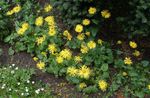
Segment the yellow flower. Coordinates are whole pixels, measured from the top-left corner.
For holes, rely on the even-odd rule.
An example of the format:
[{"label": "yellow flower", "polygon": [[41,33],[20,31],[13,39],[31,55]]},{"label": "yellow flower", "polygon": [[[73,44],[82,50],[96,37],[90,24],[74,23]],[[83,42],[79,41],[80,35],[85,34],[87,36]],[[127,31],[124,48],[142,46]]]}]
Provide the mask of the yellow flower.
[{"label": "yellow flower", "polygon": [[18,35],[23,35],[24,34],[26,30],[23,28],[19,28],[17,32]]},{"label": "yellow flower", "polygon": [[91,49],[95,48],[96,47],[96,43],[93,41],[89,41],[87,44],[87,46]]},{"label": "yellow flower", "polygon": [[51,26],[55,24],[54,17],[55,16],[48,16],[44,19],[48,24],[49,25]]},{"label": "yellow flower", "polygon": [[52,6],[49,4],[44,7],[45,12],[48,12],[52,10]]},{"label": "yellow flower", "polygon": [[29,28],[29,24],[25,22],[25,23],[22,24],[22,28],[26,30]]},{"label": "yellow flower", "polygon": [[130,57],[126,57],[124,60],[124,63],[128,65],[131,65],[132,63],[132,61]]},{"label": "yellow flower", "polygon": [[14,12],[15,11],[11,10],[7,12],[6,15],[9,16],[13,14]]},{"label": "yellow flower", "polygon": [[133,53],[134,56],[136,57],[140,56],[140,52],[137,50],[136,49]]},{"label": "yellow flower", "polygon": [[36,39],[37,45],[42,44],[45,39],[44,35],[43,37],[39,37]]},{"label": "yellow flower", "polygon": [[90,32],[88,32],[84,33],[88,36],[90,36]]},{"label": "yellow flower", "polygon": [[150,85],[149,83],[148,88],[150,91]]},{"label": "yellow flower", "polygon": [[16,13],[20,12],[21,8],[21,7],[22,6],[18,5],[13,8],[13,12]]},{"label": "yellow flower", "polygon": [[63,33],[64,36],[68,36],[69,31],[67,30],[66,29]]},{"label": "yellow flower", "polygon": [[75,28],[75,31],[79,33],[81,33],[83,30],[83,26],[81,24],[77,24]]},{"label": "yellow flower", "polygon": [[65,59],[69,59],[67,60],[71,59],[72,55],[71,51],[69,49],[65,49],[60,52],[60,56],[64,58]]},{"label": "yellow flower", "polygon": [[81,45],[81,50],[80,48],[81,53],[87,53],[89,50],[87,46],[83,45]]},{"label": "yellow flower", "polygon": [[55,27],[52,27],[52,25],[49,29],[49,33],[48,31],[49,36],[55,36],[56,32]]},{"label": "yellow flower", "polygon": [[79,56],[75,56],[74,60],[77,62],[81,62],[82,60],[83,59]]},{"label": "yellow flower", "polygon": [[101,14],[103,18],[110,18],[111,16],[111,12],[110,14],[109,10],[104,10],[100,12],[102,13]]},{"label": "yellow flower", "polygon": [[68,30],[65,30],[63,33],[64,36],[67,37],[68,40],[71,40],[72,39],[72,35],[70,34]]},{"label": "yellow flower", "polygon": [[67,73],[68,75],[73,77],[77,75],[78,71],[78,69],[76,69],[76,68],[72,66],[73,67],[68,67],[67,69]]},{"label": "yellow flower", "polygon": [[108,86],[107,82],[104,80],[99,80],[98,85],[99,85],[99,89],[103,90],[101,91],[106,91],[106,90]]},{"label": "yellow flower", "polygon": [[53,53],[57,51],[56,45],[54,44],[50,44],[48,46],[48,50],[53,54],[55,54]]},{"label": "yellow flower", "polygon": [[96,9],[95,7],[90,7],[88,11],[90,15],[91,14],[95,14],[97,10]]},{"label": "yellow flower", "polygon": [[123,41],[119,40],[118,39],[117,44],[122,44],[122,42]]},{"label": "yellow flower", "polygon": [[34,62],[35,61],[38,61],[38,58],[37,57],[33,57]]},{"label": "yellow flower", "polygon": [[122,73],[123,76],[127,76],[128,74],[125,72]]},{"label": "yellow flower", "polygon": [[57,57],[56,58],[56,62],[60,64],[63,63],[64,60],[63,57],[59,56]]},{"label": "yellow flower", "polygon": [[71,40],[72,39],[72,35],[69,33],[67,37],[68,40]]},{"label": "yellow flower", "polygon": [[82,89],[88,86],[83,82],[84,83],[80,83],[79,86],[79,88]]},{"label": "yellow flower", "polygon": [[41,62],[38,62],[36,66],[37,66],[37,68],[41,69],[45,68],[45,63],[40,61]]},{"label": "yellow flower", "polygon": [[36,26],[42,26],[43,24],[43,18],[44,17],[40,16],[36,18],[35,23]]},{"label": "yellow flower", "polygon": [[130,41],[129,44],[131,48],[137,48],[137,44],[133,41]]},{"label": "yellow flower", "polygon": [[82,22],[82,24],[86,26],[90,24],[90,20],[88,19],[84,19]]},{"label": "yellow flower", "polygon": [[98,44],[102,45],[103,41],[102,39],[98,39],[97,43],[98,41]]},{"label": "yellow flower", "polygon": [[82,34],[78,34],[77,39],[80,40],[84,40],[85,36],[84,33],[80,33]]},{"label": "yellow flower", "polygon": [[88,79],[90,77],[91,73],[91,72],[90,68],[85,65],[83,65],[79,70],[78,75],[82,78]]}]

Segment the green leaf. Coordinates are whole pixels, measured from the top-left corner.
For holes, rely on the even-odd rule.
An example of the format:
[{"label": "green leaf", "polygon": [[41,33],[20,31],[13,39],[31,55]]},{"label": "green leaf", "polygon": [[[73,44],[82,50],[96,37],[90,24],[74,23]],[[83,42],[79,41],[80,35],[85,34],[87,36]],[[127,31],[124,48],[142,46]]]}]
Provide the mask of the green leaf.
[{"label": "green leaf", "polygon": [[92,22],[97,25],[98,23],[99,25],[99,21],[95,19],[92,19]]},{"label": "green leaf", "polygon": [[13,49],[12,48],[11,46],[8,51],[8,52],[9,55],[13,55],[15,53]]},{"label": "green leaf", "polygon": [[144,67],[147,67],[149,65],[149,61],[144,60],[142,61],[141,62]]},{"label": "green leaf", "polygon": [[66,79],[72,83],[75,84],[79,84],[79,82],[80,82],[78,78],[74,77],[67,76]]},{"label": "green leaf", "polygon": [[15,48],[16,46],[16,50],[20,51],[24,51],[26,48],[24,44],[20,42],[17,42]]},{"label": "green leaf", "polygon": [[9,42],[11,40],[11,36],[7,36],[4,41],[5,42]]},{"label": "green leaf", "polygon": [[92,93],[99,91],[97,90],[99,89],[95,86],[90,86],[84,89],[83,90],[84,93],[89,93],[87,94]]},{"label": "green leaf", "polygon": [[107,71],[108,69],[108,64],[104,63],[106,64],[102,64],[101,69],[103,71]]}]

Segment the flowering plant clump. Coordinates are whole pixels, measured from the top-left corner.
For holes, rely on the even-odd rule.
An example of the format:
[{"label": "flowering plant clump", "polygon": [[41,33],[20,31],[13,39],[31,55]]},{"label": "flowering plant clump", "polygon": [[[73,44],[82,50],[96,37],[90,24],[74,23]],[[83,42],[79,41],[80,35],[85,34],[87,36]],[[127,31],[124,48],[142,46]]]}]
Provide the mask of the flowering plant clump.
[{"label": "flowering plant clump", "polygon": [[[102,4],[105,4],[105,2],[101,0],[100,1],[92,0],[76,0],[69,2],[71,1],[61,0],[52,0],[52,1],[56,7],[60,10],[63,17],[62,18],[63,22],[66,24],[68,24],[68,28],[73,28],[76,23],[75,31],[79,33],[82,32],[83,28],[83,26],[82,25],[86,26],[84,28],[84,32],[91,32],[91,35],[94,37],[100,33],[102,33],[101,29],[102,27],[101,23],[106,20],[107,21],[109,21],[111,17],[111,11],[108,11],[111,9],[106,9],[102,8]],[[66,13],[70,13],[71,14],[66,14]],[[63,6],[60,6],[61,5]],[[73,6],[75,7],[72,7]],[[81,22],[82,20],[82,23]]]},{"label": "flowering plant clump", "polygon": [[[18,5],[19,3],[14,4],[20,7],[18,16],[13,13],[10,17],[14,16],[15,22],[15,28],[11,34],[6,37],[5,41],[11,44],[15,50],[15,52],[26,51],[33,56],[33,60],[37,63],[36,66],[39,69],[46,72],[51,73],[57,76],[64,76],[70,82],[76,85],[79,91],[86,93],[93,93],[98,91],[103,92],[108,92],[105,96],[110,96],[120,89],[121,89],[128,98],[129,95],[134,96],[142,97],[146,94],[150,94],[149,85],[149,62],[145,60],[140,60],[135,62],[133,58],[137,59],[140,55],[140,51],[138,49],[138,45],[135,41],[131,41],[127,44],[130,49],[134,52],[129,55],[128,53],[124,53],[121,49],[115,50],[111,48],[111,44],[107,42],[99,36],[100,28],[103,22],[108,20],[113,17],[112,12],[108,9],[99,9],[99,7],[102,3],[98,6],[99,2],[97,3],[93,0],[74,0],[75,6],[76,7],[81,4],[87,3],[87,6],[80,6],[84,11],[80,13],[72,12],[72,8],[76,9],[69,5],[70,9],[68,7],[69,1],[63,0],[64,4],[63,7],[67,10],[67,14],[65,11],[66,18],[70,19],[72,18],[67,18],[71,15],[69,14],[77,16],[74,21],[70,22],[72,24],[70,28],[61,28],[56,21],[57,17],[54,16],[53,11],[54,5],[47,3],[41,6],[37,4],[33,8],[31,2],[27,1],[23,4]],[[117,43],[118,46],[122,44],[121,39]],[[7,11],[12,11],[11,6]],[[22,15],[21,13],[28,11]],[[33,13],[29,10],[34,10]],[[68,23],[70,21],[66,20]]]},{"label": "flowering plant clump", "polygon": [[31,98],[35,97],[37,98],[46,97],[50,97],[51,95],[49,90],[50,90],[45,84],[41,84],[41,83],[42,82],[38,81],[31,80],[34,74],[35,74],[34,69],[25,69],[19,68],[14,64],[13,64],[9,66],[2,66],[0,69],[0,97],[13,97],[11,98],[18,97],[24,97],[22,98],[27,97]]}]

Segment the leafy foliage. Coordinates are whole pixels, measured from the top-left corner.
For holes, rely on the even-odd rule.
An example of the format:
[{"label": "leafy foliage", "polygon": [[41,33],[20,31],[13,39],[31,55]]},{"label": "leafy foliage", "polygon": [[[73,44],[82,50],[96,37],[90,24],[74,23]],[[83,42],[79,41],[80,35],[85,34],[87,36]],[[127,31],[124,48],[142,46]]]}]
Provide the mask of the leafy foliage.
[{"label": "leafy foliage", "polygon": [[[144,36],[149,36],[149,30],[150,26],[149,19],[150,21],[148,12],[150,11],[150,3],[149,1],[141,0],[132,0],[134,1],[126,0],[115,0],[111,1],[109,0],[105,1],[101,0],[97,1],[98,0],[74,0],[70,1],[62,0],[53,0],[54,5],[61,11],[63,22],[70,28],[71,28],[75,25],[74,24],[80,23],[84,18],[89,18],[92,22],[92,23],[89,28],[88,26],[87,28],[91,31],[96,28],[96,32],[99,36],[99,32],[104,32],[100,30],[104,28],[106,29],[110,29],[110,33],[115,32],[119,37],[128,38],[126,37],[131,38],[136,36],[140,36],[140,37]],[[104,10],[110,10],[111,14],[112,14],[110,19],[102,19],[101,14],[101,12]],[[88,15],[88,9],[91,7],[95,7],[97,10],[97,11],[95,15]],[[113,30],[117,28],[119,30]],[[68,13],[70,14],[65,14]],[[92,28],[91,30],[90,27]],[[121,31],[121,35],[120,33]],[[123,37],[122,35],[123,33]]]},{"label": "leafy foliage", "polygon": [[14,97],[12,98],[20,97],[22,98],[27,97],[31,98],[35,97],[39,98],[44,97],[50,97],[50,92],[48,86],[47,86],[39,81],[36,81],[36,82],[33,80],[32,79],[35,73],[34,69],[25,69],[16,67],[13,63],[11,66],[2,66],[0,69],[0,97]]},{"label": "leafy foliage", "polygon": [[[106,22],[110,22],[114,19],[116,24],[124,22],[116,18],[122,15],[118,12],[118,16],[115,18],[114,10],[119,9],[117,5],[122,5],[127,4],[128,6],[129,1],[123,1],[116,3],[115,1],[103,2],[91,0],[74,0],[70,1],[62,0],[54,0],[53,3],[62,13],[64,23],[68,24],[68,29],[62,30],[56,22],[57,18],[53,16],[53,12],[51,10],[53,7],[49,4],[44,4],[44,7],[39,5],[37,2],[29,1],[28,0],[23,2],[22,1],[14,2],[15,7],[21,7],[18,13],[6,16],[12,18],[14,29],[8,28],[13,31],[5,39],[5,41],[13,46],[9,50],[9,54],[12,55],[16,52],[22,51],[26,51],[32,55],[34,60],[37,62],[37,67],[43,71],[54,74],[57,76],[64,76],[70,82],[77,85],[78,90],[87,93],[93,93],[99,90],[103,92],[108,91],[106,96],[110,96],[120,88],[128,98],[129,95],[134,96],[142,97],[146,94],[150,94],[149,73],[150,68],[149,65],[149,61],[136,59],[140,54],[140,52],[136,50],[138,47],[137,43],[133,41],[130,41],[128,46],[130,47],[132,51],[137,51],[133,54],[125,53],[119,49],[118,49],[116,54],[116,50],[112,49],[110,43],[103,41],[100,37],[102,30]],[[13,9],[9,6],[3,14],[5,14]],[[113,27],[112,22],[106,26]],[[125,6],[121,6],[121,9],[127,8]],[[125,19],[125,13],[121,16]],[[125,10],[132,9],[132,7],[130,7]],[[127,32],[131,32],[129,28]],[[118,46],[123,42],[119,42]],[[121,28],[126,30],[126,27]],[[136,62],[132,59],[135,58]],[[129,35],[126,32],[125,35]],[[32,4],[35,3],[35,6]],[[116,22],[116,19],[119,20]]]}]

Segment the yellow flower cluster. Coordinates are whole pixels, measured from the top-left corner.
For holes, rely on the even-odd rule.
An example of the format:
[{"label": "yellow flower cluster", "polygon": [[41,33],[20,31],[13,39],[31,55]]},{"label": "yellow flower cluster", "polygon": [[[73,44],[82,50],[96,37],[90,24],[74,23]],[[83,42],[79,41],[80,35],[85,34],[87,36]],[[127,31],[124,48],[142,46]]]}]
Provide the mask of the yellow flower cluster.
[{"label": "yellow flower cluster", "polygon": [[79,56],[75,56],[74,58],[75,62],[82,62],[82,58]]},{"label": "yellow flower cluster", "polygon": [[83,82],[84,83],[80,83],[79,86],[79,88],[82,89],[88,86]]},{"label": "yellow flower cluster", "polygon": [[64,59],[69,60],[72,58],[72,52],[68,49],[64,49],[61,51],[60,52],[57,56],[56,58],[56,62],[60,64],[63,63]]},{"label": "yellow flower cluster", "polygon": [[85,37],[84,33],[81,33],[77,35],[77,39],[82,41],[82,39],[83,41]]},{"label": "yellow flower cluster", "polygon": [[85,54],[86,53],[90,50],[89,49],[86,45],[82,44],[81,45],[81,50],[80,48],[81,53]]},{"label": "yellow flower cluster", "polygon": [[82,24],[86,26],[90,24],[90,20],[88,19],[84,19],[82,22]]},{"label": "yellow flower cluster", "polygon": [[81,53],[85,53],[84,54],[88,52],[90,48],[91,49],[94,49],[96,47],[96,43],[94,41],[90,41],[86,44],[88,45],[82,44],[81,45],[81,50],[80,48]]},{"label": "yellow flower cluster", "polygon": [[81,24],[77,24],[75,28],[75,30],[77,33],[81,33],[83,30],[83,26]]},{"label": "yellow flower cluster", "polygon": [[133,41],[130,41],[129,44],[131,48],[137,48],[137,44]]},{"label": "yellow flower cluster", "polygon": [[100,12],[102,13],[101,14],[103,18],[110,18],[111,16],[111,12],[110,14],[109,10],[104,10]]},{"label": "yellow flower cluster", "polygon": [[77,75],[78,73],[78,69],[72,66],[67,68],[67,73],[68,75],[73,77]]},{"label": "yellow flower cluster", "polygon": [[91,13],[92,15],[96,13],[96,11],[97,11],[95,7],[90,7],[88,11],[90,15]]},{"label": "yellow flower cluster", "polygon": [[38,46],[39,45],[43,43],[46,37],[44,34],[42,37],[38,37],[36,40]]},{"label": "yellow flower cluster", "polygon": [[56,28],[54,18],[53,16],[47,16],[45,19],[46,23],[47,22],[49,26],[49,33],[48,31],[49,36],[54,36],[56,34],[56,30],[55,26]]},{"label": "yellow flower cluster", "polygon": [[63,50],[58,54],[65,59],[70,60],[72,56],[72,54],[70,50],[69,49],[65,49]]},{"label": "yellow flower cluster", "polygon": [[101,91],[106,91],[108,85],[106,81],[104,80],[99,80],[98,85],[99,85],[99,89],[103,90]]},{"label": "yellow flower cluster", "polygon": [[140,55],[140,51],[136,50],[133,52],[133,54],[135,57],[139,57]]},{"label": "yellow flower cluster", "polygon": [[72,35],[70,34],[68,30],[65,30],[63,33],[64,36],[67,37],[67,40],[71,40],[72,39]]},{"label": "yellow flower cluster", "polygon": [[45,6],[44,9],[45,12],[48,12],[52,10],[52,6],[49,4]]},{"label": "yellow flower cluster", "polygon": [[56,44],[52,43],[54,44],[49,44],[48,46],[48,50],[49,50],[51,54],[53,54],[57,51]]},{"label": "yellow flower cluster", "polygon": [[96,47],[96,43],[93,41],[89,41],[87,44],[87,46],[90,48],[88,49],[92,49]]},{"label": "yellow flower cluster", "polygon": [[21,28],[18,29],[17,32],[18,35],[23,35],[28,28],[29,28],[29,24],[25,22],[25,23],[22,24]]},{"label": "yellow flower cluster", "polygon": [[36,26],[42,26],[43,24],[43,18],[44,17],[40,16],[36,18],[35,23]]},{"label": "yellow flower cluster", "polygon": [[68,67],[67,70],[67,74],[70,76],[74,77],[75,76],[79,76],[80,78],[89,79],[90,76],[92,71],[91,70],[90,68],[85,65],[82,65],[84,66],[80,66],[82,67],[78,69],[74,67]]},{"label": "yellow flower cluster", "polygon": [[79,70],[78,74],[79,76],[80,77],[85,79],[89,79],[90,76],[92,71],[91,70],[90,68],[85,65],[83,65]]},{"label": "yellow flower cluster", "polygon": [[128,65],[131,65],[133,63],[130,57],[127,57],[124,59],[124,63]]},{"label": "yellow flower cluster", "polygon": [[103,40],[102,39],[98,39],[97,43],[101,45],[103,44]]},{"label": "yellow flower cluster", "polygon": [[21,7],[22,6],[18,5],[16,6],[11,10],[6,13],[7,16],[8,14],[8,16],[13,14],[16,13],[20,12],[21,8]]},{"label": "yellow flower cluster", "polygon": [[56,62],[59,64],[63,63],[64,59],[63,57],[59,56],[56,57]]},{"label": "yellow flower cluster", "polygon": [[41,62],[39,62],[36,64],[37,68],[41,69],[45,68],[45,63],[40,61]]}]

